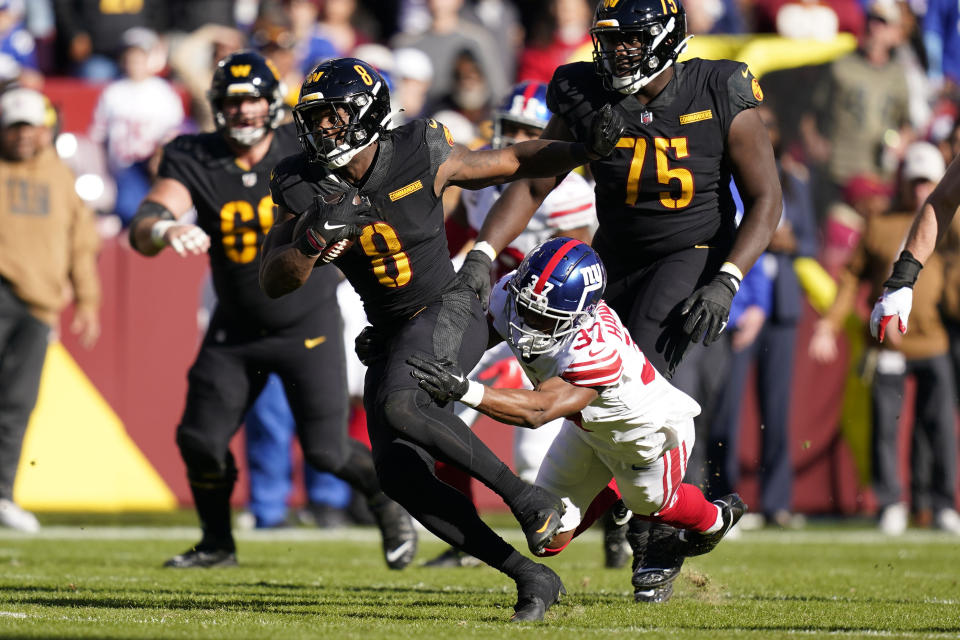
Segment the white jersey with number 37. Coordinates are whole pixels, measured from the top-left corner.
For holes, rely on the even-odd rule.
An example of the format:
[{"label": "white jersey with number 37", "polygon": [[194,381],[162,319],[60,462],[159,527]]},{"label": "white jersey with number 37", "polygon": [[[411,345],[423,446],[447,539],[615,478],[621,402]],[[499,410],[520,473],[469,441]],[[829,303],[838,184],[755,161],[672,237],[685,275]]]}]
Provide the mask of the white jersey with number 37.
[{"label": "white jersey with number 37", "polygon": [[[615,312],[601,301],[594,319],[564,340],[556,351],[526,360],[514,349],[514,353],[534,386],[548,379],[559,376],[572,385],[594,388],[599,392],[599,396],[576,416],[567,416],[583,430],[582,436],[596,449],[648,462],[655,460],[668,450],[678,445],[677,427],[700,413],[700,407],[694,399],[672,386],[651,364],[633,340]],[[490,305],[494,329],[506,341],[509,331],[507,307],[509,299],[507,286],[512,273],[503,277],[492,290]]]}]

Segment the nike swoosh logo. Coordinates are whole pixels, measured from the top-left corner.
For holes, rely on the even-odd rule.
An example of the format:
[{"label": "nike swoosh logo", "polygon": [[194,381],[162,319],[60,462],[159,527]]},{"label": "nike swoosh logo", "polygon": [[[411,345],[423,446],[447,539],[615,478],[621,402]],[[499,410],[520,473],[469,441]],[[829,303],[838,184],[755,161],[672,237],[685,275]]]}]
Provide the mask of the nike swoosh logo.
[{"label": "nike swoosh logo", "polygon": [[324,229],[329,230],[333,230],[345,227],[347,225],[345,224],[331,225],[329,221],[324,222]]},{"label": "nike swoosh logo", "polygon": [[593,350],[589,350],[588,352],[588,356],[591,357],[595,357],[599,355],[603,352],[603,348],[602,347],[595,352]]},{"label": "nike swoosh logo", "polygon": [[540,529],[536,530],[536,533],[544,533],[547,529],[549,525],[552,520],[553,514],[550,514],[544,524]]},{"label": "nike swoosh logo", "polygon": [[304,344],[307,349],[312,349],[320,344],[324,343],[326,340],[326,336],[322,336],[314,338],[309,338],[304,340]]},{"label": "nike swoosh logo", "polygon": [[411,540],[408,540],[394,549],[385,551],[385,557],[388,563],[392,563],[398,559],[410,548],[413,543]]},{"label": "nike swoosh logo", "polygon": [[742,77],[746,78],[748,77],[749,69],[747,68],[745,68],[741,71]]}]

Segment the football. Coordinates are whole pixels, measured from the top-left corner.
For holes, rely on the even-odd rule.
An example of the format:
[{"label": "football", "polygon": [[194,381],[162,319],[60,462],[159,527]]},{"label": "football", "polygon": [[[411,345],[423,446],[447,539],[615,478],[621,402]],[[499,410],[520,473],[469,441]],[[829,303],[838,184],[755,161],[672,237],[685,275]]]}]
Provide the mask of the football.
[{"label": "football", "polygon": [[[298,239],[312,227],[315,237],[320,239],[323,245],[316,266],[328,264],[334,261],[342,255],[354,244],[355,240],[351,238],[345,238],[332,243],[328,242],[323,233],[324,224],[318,223],[322,218],[322,207],[313,206],[308,209],[298,218],[294,229],[293,238]],[[343,194],[334,194],[342,197]]]}]

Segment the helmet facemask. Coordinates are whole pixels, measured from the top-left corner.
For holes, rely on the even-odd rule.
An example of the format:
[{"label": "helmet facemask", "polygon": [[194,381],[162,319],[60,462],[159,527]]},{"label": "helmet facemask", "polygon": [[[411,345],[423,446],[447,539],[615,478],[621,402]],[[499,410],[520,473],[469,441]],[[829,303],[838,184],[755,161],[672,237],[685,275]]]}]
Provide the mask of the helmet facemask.
[{"label": "helmet facemask", "polygon": [[[237,126],[233,121],[246,119],[238,112],[237,117],[231,118],[224,111],[224,99],[218,100],[214,103],[216,127],[234,142],[242,147],[248,148],[253,146],[265,137],[268,132],[277,126],[282,118],[282,110],[274,107],[267,98],[262,98],[268,102],[268,109],[262,117],[262,121],[258,126],[249,124]],[[230,97],[257,98],[263,97],[254,93],[231,93]]]},{"label": "helmet facemask", "polygon": [[591,317],[595,307],[582,311],[570,312],[550,308],[546,293],[536,293],[534,283],[519,288],[513,279],[509,285],[510,293],[507,304],[508,340],[520,353],[522,357],[528,359],[534,356],[553,353]]},{"label": "helmet facemask", "polygon": [[591,31],[594,48],[594,63],[603,80],[605,87],[627,95],[634,94],[650,83],[674,63],[691,36],[682,37],[686,30],[683,14],[671,16],[665,23],[657,20],[641,25],[622,28],[614,21],[605,21],[613,24],[598,23]]},{"label": "helmet facemask", "polygon": [[294,110],[294,117],[302,146],[310,151],[311,159],[333,169],[346,165],[362,150],[377,140],[390,118],[389,114],[381,121],[369,121],[365,116],[375,103],[375,95],[385,87],[379,80],[372,88],[370,94],[364,92],[336,99],[324,99],[320,97],[313,99],[308,95],[301,98],[301,102]]}]

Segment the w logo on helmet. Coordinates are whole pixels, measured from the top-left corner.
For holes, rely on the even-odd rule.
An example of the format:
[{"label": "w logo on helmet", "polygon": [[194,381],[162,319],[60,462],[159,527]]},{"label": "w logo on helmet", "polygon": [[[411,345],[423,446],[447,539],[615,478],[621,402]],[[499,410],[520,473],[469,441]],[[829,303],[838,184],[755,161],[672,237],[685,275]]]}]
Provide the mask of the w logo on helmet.
[{"label": "w logo on helmet", "polygon": [[247,64],[242,65],[231,65],[230,70],[231,74],[235,77],[246,77],[250,74],[251,70],[251,65]]},{"label": "w logo on helmet", "polygon": [[618,4],[620,0],[604,0],[604,8],[606,9],[615,8],[617,4]]}]

